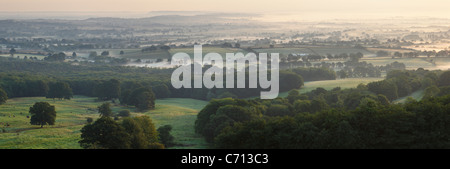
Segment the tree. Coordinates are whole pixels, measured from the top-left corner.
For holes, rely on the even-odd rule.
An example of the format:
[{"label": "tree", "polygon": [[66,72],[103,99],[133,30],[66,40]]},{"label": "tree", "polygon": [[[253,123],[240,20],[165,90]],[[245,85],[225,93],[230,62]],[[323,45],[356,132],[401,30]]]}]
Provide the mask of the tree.
[{"label": "tree", "polygon": [[101,56],[109,56],[109,51],[103,51],[101,54]]},{"label": "tree", "polygon": [[136,89],[130,93],[129,98],[128,96],[127,103],[125,104],[132,105],[133,105],[141,111],[142,111],[155,108],[155,96],[153,92],[151,87],[142,87],[137,89]]},{"label": "tree", "polygon": [[301,96],[300,95],[300,94],[298,90],[294,89],[288,92],[288,96],[286,97],[289,101],[289,103],[293,104],[295,100],[301,99],[303,97]]},{"label": "tree", "polygon": [[265,115],[270,116],[291,116],[293,115],[290,111],[288,106],[280,104],[272,104],[268,109]]},{"label": "tree", "polygon": [[379,51],[377,51],[376,54],[377,57],[382,57],[389,56],[389,52],[381,50]]},{"label": "tree", "polygon": [[447,72],[442,73],[440,77],[439,78],[439,86],[450,86],[450,71],[445,71]]},{"label": "tree", "polygon": [[111,117],[112,115],[112,111],[110,107],[110,104],[108,103],[103,103],[102,105],[98,107],[98,111],[101,117]]},{"label": "tree", "polygon": [[434,86],[430,86],[426,88],[424,94],[423,99],[426,99],[431,98],[437,95],[438,93],[439,95],[440,90],[437,86],[433,85]]},{"label": "tree", "polygon": [[118,114],[118,116],[125,117],[129,117],[131,114],[129,110],[121,110]]},{"label": "tree", "polygon": [[130,147],[130,137],[129,135],[122,126],[109,117],[101,117],[93,123],[88,124],[84,126],[81,130],[81,139],[79,142],[80,146],[86,149],[124,149]]},{"label": "tree", "polygon": [[34,104],[32,108],[31,106],[29,112],[32,116],[31,117],[30,123],[33,125],[41,125],[41,129],[43,126],[44,125],[54,125],[56,117],[56,114],[55,107],[46,102],[38,102]]},{"label": "tree", "polygon": [[49,86],[49,90],[46,96],[46,98],[50,98],[54,99],[57,98],[61,100],[63,99],[67,99],[70,100],[73,96],[72,90],[69,85],[68,83],[62,82],[58,82],[54,83],[51,83]]},{"label": "tree", "polygon": [[381,80],[383,81],[372,82],[368,84],[367,83],[368,90],[376,94],[381,94],[386,96],[390,101],[394,100],[398,98],[398,90],[397,86],[393,81],[389,80]]},{"label": "tree", "polygon": [[381,94],[378,94],[377,96],[378,102],[379,102],[383,105],[389,105],[390,103],[389,99],[385,96]]},{"label": "tree", "polygon": [[93,51],[89,53],[89,58],[94,59],[97,57],[97,52],[95,51]]},{"label": "tree", "polygon": [[156,98],[158,99],[165,98],[169,97],[170,95],[170,91],[166,84],[160,84],[162,85],[158,85],[153,87],[152,88]]},{"label": "tree", "polygon": [[76,52],[73,52],[72,54],[72,58],[76,58],[77,56]]},{"label": "tree", "polygon": [[139,93],[136,97],[137,102],[135,102],[135,106],[140,110],[143,111],[147,110],[152,109],[155,107],[155,98],[153,93],[149,92],[142,92],[144,93]]},{"label": "tree", "polygon": [[161,142],[161,143],[165,145],[165,147],[170,147],[174,145],[174,138],[170,133],[171,129],[172,131],[172,126],[170,125],[165,125],[160,127],[156,130],[158,131]]},{"label": "tree", "polygon": [[16,52],[15,48],[11,48],[9,52],[11,56],[12,58]]},{"label": "tree", "polygon": [[161,149],[165,147],[163,145],[159,143],[158,132],[155,127],[153,122],[152,121],[148,116],[138,116],[140,117],[126,118],[123,120],[122,125],[126,132],[129,134],[130,138],[130,148],[135,149]]},{"label": "tree", "polygon": [[57,54],[50,54],[45,58],[44,59],[44,60],[49,61],[64,61],[66,56],[65,53],[61,52]]},{"label": "tree", "polygon": [[338,76],[342,79],[348,78],[348,73],[346,71],[342,70],[341,70],[337,72]]},{"label": "tree", "polygon": [[164,45],[159,48],[162,50],[163,50],[167,51],[171,49],[170,46]]},{"label": "tree", "polygon": [[0,105],[6,103],[7,99],[8,99],[7,94],[4,90],[0,88]]}]

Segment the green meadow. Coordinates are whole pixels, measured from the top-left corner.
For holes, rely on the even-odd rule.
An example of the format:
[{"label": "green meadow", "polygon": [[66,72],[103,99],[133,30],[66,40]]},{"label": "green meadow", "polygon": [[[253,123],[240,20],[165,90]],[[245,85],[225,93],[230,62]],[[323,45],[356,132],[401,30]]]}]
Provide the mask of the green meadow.
[{"label": "green meadow", "polygon": [[[92,97],[76,96],[70,100],[54,100],[41,97],[13,98],[8,100],[6,104],[0,106],[0,149],[80,149],[78,142],[80,139],[80,130],[87,122],[87,118],[97,119],[99,116],[96,109],[103,102],[96,102],[96,98]],[[191,99],[171,99],[156,100],[156,109],[145,112],[138,112],[132,107],[127,107],[115,104],[112,104],[112,110],[116,113],[121,110],[126,109],[130,110],[132,116],[149,115],[157,127],[168,124],[173,126],[172,135],[174,135],[177,146],[172,148],[206,148],[208,146],[201,136],[194,133],[194,125],[197,113],[208,102]],[[57,115],[55,125],[47,126],[42,127],[31,125],[28,110],[35,102],[45,101],[56,107]]]},{"label": "green meadow", "polygon": [[[367,84],[371,82],[383,80],[385,78],[347,78],[345,79],[330,80],[316,81],[304,82],[304,86],[302,86],[299,90],[300,93],[306,93],[311,91],[319,87],[321,87],[327,90],[330,90],[336,87],[340,87],[342,89],[355,88],[360,84]],[[288,96],[288,92],[283,92],[279,94],[279,97],[284,97]]]}]

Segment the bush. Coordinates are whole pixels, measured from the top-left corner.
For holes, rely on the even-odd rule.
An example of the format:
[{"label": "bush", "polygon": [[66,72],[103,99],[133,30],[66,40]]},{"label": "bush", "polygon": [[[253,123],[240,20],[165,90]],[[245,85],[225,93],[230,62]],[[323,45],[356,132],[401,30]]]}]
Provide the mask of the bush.
[{"label": "bush", "polygon": [[121,110],[118,114],[118,116],[123,117],[129,117],[131,114],[129,110]]}]

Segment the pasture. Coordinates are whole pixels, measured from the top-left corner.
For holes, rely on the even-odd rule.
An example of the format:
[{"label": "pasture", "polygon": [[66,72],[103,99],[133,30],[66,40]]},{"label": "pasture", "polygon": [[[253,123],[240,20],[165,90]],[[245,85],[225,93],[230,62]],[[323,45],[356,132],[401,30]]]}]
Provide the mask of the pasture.
[{"label": "pasture", "polygon": [[[92,118],[95,120],[100,117],[96,109],[103,102],[98,102],[92,97],[76,96],[71,100],[54,100],[41,97],[13,98],[8,100],[6,104],[0,106],[0,149],[80,149],[78,142],[80,139],[80,130],[87,122],[87,118]],[[165,99],[156,101],[156,109],[145,112],[138,112],[132,107],[128,107],[112,104],[112,109],[114,113],[124,109],[130,110],[132,116],[147,115],[151,117],[156,127],[169,124],[173,126],[172,134],[178,146],[173,148],[206,148],[207,145],[203,138],[195,134],[194,129],[194,125],[197,113],[208,102],[191,99]],[[45,101],[56,107],[57,115],[55,125],[42,127],[30,125],[30,118],[27,118],[29,109],[34,103],[42,101]]]}]

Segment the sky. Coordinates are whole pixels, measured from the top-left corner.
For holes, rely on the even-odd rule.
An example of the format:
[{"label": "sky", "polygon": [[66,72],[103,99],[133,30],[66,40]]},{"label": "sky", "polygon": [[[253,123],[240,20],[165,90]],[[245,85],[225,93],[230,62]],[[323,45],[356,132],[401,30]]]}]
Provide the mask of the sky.
[{"label": "sky", "polygon": [[369,15],[388,16],[432,16],[437,17],[450,18],[450,12],[449,8],[450,4],[450,0],[0,0],[0,12],[31,12],[50,11],[73,12],[108,12],[123,11],[139,12],[162,11],[197,11],[220,12],[262,13],[295,13],[307,16],[338,15],[347,16]]}]

